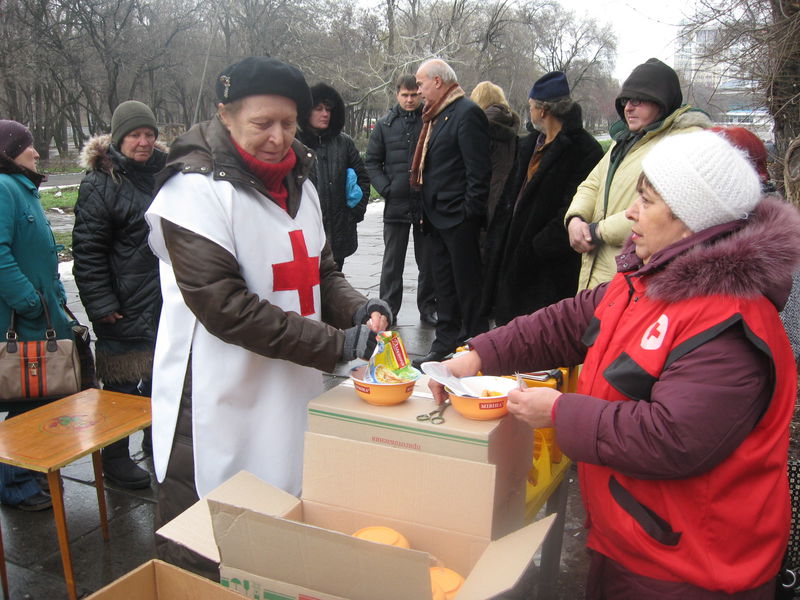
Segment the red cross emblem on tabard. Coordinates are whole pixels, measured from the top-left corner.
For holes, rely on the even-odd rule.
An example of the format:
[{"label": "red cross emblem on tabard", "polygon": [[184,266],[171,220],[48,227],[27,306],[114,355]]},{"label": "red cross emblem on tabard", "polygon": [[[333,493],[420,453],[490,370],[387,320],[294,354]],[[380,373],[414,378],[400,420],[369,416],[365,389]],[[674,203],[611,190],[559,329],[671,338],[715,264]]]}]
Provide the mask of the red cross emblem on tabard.
[{"label": "red cross emblem on tabard", "polygon": [[288,262],[273,264],[273,291],[286,291],[297,290],[299,295],[301,315],[305,316],[316,313],[314,302],[314,286],[320,284],[319,265],[320,256],[310,257],[307,248],[302,230],[289,231],[289,234],[294,259]]}]

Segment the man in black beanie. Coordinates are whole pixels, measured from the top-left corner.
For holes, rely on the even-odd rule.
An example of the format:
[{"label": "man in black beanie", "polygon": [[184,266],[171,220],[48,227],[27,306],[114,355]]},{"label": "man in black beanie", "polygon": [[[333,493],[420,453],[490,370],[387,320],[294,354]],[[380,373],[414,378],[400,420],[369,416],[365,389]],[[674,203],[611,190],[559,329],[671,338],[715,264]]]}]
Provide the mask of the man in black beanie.
[{"label": "man in black beanie", "polygon": [[636,197],[636,188],[641,169],[641,161],[657,141],[668,135],[710,127],[712,123],[706,114],[687,105],[682,106],[682,95],[678,76],[672,68],[654,57],[635,68],[623,84],[614,104],[622,121],[612,125],[614,144],[578,189],[566,214],[564,223],[567,228],[572,248],[583,255],[577,290],[589,289],[612,278],[616,271],[615,258],[630,233],[631,223],[623,214]]}]

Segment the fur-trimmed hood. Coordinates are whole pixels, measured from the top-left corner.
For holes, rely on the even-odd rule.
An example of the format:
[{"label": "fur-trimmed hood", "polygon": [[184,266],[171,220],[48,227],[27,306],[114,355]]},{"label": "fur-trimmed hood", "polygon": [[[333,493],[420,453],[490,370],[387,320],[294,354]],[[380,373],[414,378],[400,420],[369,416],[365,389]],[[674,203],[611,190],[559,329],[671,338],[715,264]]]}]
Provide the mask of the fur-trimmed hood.
[{"label": "fur-trimmed hood", "polygon": [[[784,307],[792,282],[792,275],[800,262],[800,211],[775,196],[764,196],[747,221],[722,224],[697,233],[655,254],[646,265],[638,269],[636,275],[648,276],[647,294],[653,298],[673,302],[709,295],[726,295],[746,298],[763,295],[770,299],[780,311]],[[635,255],[633,243],[629,239],[618,259],[619,270],[630,272],[630,265],[642,264]]]},{"label": "fur-trimmed hood", "polygon": [[502,142],[507,142],[517,137],[521,123],[520,118],[515,111],[501,104],[492,104],[484,110],[489,123],[490,138]]},{"label": "fur-trimmed hood", "polygon": [[[118,165],[114,161],[110,152],[111,140],[111,134],[102,134],[89,139],[81,152],[79,159],[80,166],[87,170],[94,170],[101,171],[111,174],[118,169]],[[168,152],[168,147],[160,141],[156,141],[155,148],[166,156]]]},{"label": "fur-trimmed hood", "polygon": [[[321,132],[314,132],[309,126],[307,134],[310,140],[316,137],[323,140],[327,138],[332,138],[339,134],[344,128],[346,115],[346,109],[344,101],[342,97],[336,89],[326,83],[320,82],[310,87],[313,102],[312,109],[321,102],[327,102],[331,107],[331,113],[329,125],[327,129]],[[302,136],[302,140],[309,145]]]}]

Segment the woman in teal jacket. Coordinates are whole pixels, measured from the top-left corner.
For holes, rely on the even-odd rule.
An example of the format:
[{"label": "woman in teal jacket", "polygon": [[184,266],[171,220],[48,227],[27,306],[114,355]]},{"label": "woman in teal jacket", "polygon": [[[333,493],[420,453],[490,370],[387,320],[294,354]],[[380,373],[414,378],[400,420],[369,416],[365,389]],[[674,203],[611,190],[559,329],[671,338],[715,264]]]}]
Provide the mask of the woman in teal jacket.
[{"label": "woman in teal jacket", "polygon": [[[66,295],[58,274],[58,260],[55,240],[39,200],[38,188],[44,177],[37,172],[38,153],[33,146],[33,137],[26,127],[14,121],[0,119],[0,332],[8,329],[12,310],[17,312],[15,329],[21,341],[40,339],[45,335],[46,323],[41,298],[45,299],[58,338],[72,337],[71,321],[64,311]],[[0,502],[26,510],[41,510],[51,507],[50,497],[42,489],[31,471],[3,464],[0,468]],[[8,419],[32,408],[36,404],[14,403],[3,406],[0,402],[0,410],[8,410]]]}]

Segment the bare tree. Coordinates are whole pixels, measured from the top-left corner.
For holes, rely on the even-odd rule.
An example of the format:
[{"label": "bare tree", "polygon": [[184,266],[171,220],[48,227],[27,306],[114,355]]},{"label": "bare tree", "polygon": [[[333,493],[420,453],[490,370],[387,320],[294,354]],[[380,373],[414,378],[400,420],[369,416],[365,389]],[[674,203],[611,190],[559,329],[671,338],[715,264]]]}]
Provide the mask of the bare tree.
[{"label": "bare tree", "polygon": [[751,82],[760,93],[762,102],[775,121],[775,140],[779,155],[783,155],[790,142],[800,135],[800,4],[795,0],[701,0],[696,14],[689,19],[684,29],[684,36],[688,37],[702,29],[715,32],[701,52],[701,58],[728,71],[728,75],[744,82]]}]

